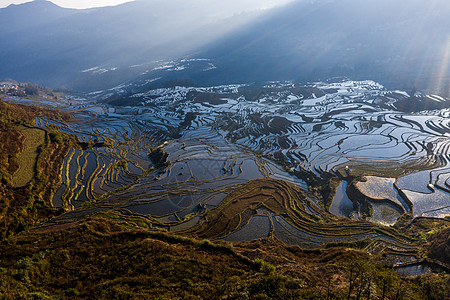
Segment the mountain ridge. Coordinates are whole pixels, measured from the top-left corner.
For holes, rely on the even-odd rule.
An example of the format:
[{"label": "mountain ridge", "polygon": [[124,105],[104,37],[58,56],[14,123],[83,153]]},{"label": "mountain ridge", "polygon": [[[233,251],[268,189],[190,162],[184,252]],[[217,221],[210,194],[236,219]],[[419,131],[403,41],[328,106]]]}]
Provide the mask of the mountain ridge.
[{"label": "mountain ridge", "polygon": [[[0,77],[7,77],[45,85],[74,87],[73,81],[84,75],[81,71],[98,66],[111,69],[120,66],[124,66],[124,71],[119,74],[114,74],[115,80],[114,84],[118,84],[125,78],[132,78],[144,71],[134,69],[130,66],[179,56],[207,41],[215,33],[227,31],[243,22],[242,16],[236,16],[236,22],[218,23],[213,15],[209,5],[200,6],[196,14],[186,14],[187,5],[178,5],[176,1],[135,1],[112,7],[107,7],[84,10],[68,10],[56,7],[58,11],[71,12],[62,18],[51,18],[46,21],[38,18],[31,29],[14,26],[38,11],[35,7],[48,6],[47,1],[13,7],[21,12],[10,16],[13,21],[8,21],[15,30],[0,36],[0,42],[3,46],[0,50],[1,57],[0,62]],[[93,80],[84,77],[82,84],[75,87],[82,90],[84,85],[89,84]],[[5,27],[6,18],[0,18],[0,26]],[[95,82],[108,81],[107,78],[97,78]],[[1,9],[0,13],[6,14],[11,9]],[[205,25],[210,30],[204,30]],[[198,3],[208,2],[199,0]]]},{"label": "mountain ridge", "polygon": [[[62,18],[67,17],[77,12],[77,10],[65,8],[59,6],[50,1],[42,0],[36,1],[19,4],[12,4],[4,8],[0,9],[0,20],[2,27],[2,31],[0,31],[0,35],[13,33],[36,26],[38,26],[46,23],[50,23]],[[19,23],[17,19],[26,14],[28,18],[21,19]]]},{"label": "mountain ridge", "polygon": [[[0,76],[52,86],[62,86],[88,91],[110,88],[129,81],[150,80],[161,77],[161,82],[175,80],[189,80],[198,85],[211,85],[278,80],[315,81],[343,75],[356,80],[375,80],[391,88],[426,89],[448,96],[450,89],[447,57],[450,49],[447,43],[450,7],[448,3],[430,3],[417,0],[375,1],[371,0],[311,1],[298,1],[262,12],[247,13],[217,17],[215,2],[209,5],[198,0],[194,10],[189,5],[155,0],[151,2],[137,1],[116,6],[86,10],[64,10],[64,16],[44,22],[30,30],[17,30],[12,34],[0,35],[1,48]],[[210,59],[215,68],[208,71],[187,68],[173,72],[160,72],[160,61],[179,61],[186,58]],[[82,72],[96,67],[108,71],[89,74]],[[46,0],[19,7],[31,7],[40,4],[49,5]],[[20,23],[20,18],[11,24]]]}]

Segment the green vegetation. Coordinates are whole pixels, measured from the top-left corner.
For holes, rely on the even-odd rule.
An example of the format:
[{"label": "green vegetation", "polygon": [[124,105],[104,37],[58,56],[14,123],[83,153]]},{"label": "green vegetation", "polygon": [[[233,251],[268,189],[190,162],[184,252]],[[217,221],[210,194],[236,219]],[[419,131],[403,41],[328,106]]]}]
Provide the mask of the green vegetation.
[{"label": "green vegetation", "polygon": [[22,187],[29,183],[33,179],[35,171],[35,167],[38,155],[39,148],[45,143],[45,131],[40,129],[32,128],[18,128],[19,132],[24,135],[24,150],[18,155],[19,168],[15,174],[13,174],[12,182],[12,186],[16,188],[18,187]]},{"label": "green vegetation", "polygon": [[445,295],[449,275],[439,275],[435,278],[428,275],[408,280],[402,279],[392,270],[383,266],[376,257],[370,256],[366,252],[339,248],[316,250],[304,250],[296,246],[287,246],[275,239],[268,239],[232,244],[218,243],[181,237],[161,231],[127,230],[118,223],[105,218],[93,219],[75,223],[46,227],[27,233],[22,233],[14,237],[9,244],[0,245],[0,294],[5,299],[35,299],[39,297],[46,299],[169,299],[173,298],[192,299],[434,299],[432,295]]},{"label": "green vegetation", "polygon": [[0,186],[0,240],[6,238],[12,234],[25,230],[37,221],[51,218],[55,213],[50,203],[51,197],[60,183],[60,177],[54,175],[59,173],[61,165],[71,145],[76,146],[76,140],[72,137],[66,137],[66,143],[59,143],[51,141],[47,136],[52,133],[51,129],[45,130],[33,127],[37,116],[59,120],[68,120],[70,116],[64,113],[44,109],[32,106],[10,104],[0,101],[0,126],[2,130],[0,134],[0,171],[2,179]]},{"label": "green vegetation", "polygon": [[[427,240],[429,241],[429,245],[427,249],[428,255],[429,257],[440,261],[447,264],[450,264],[450,227],[439,230],[435,233],[430,235]],[[450,220],[447,221],[450,223]]]},{"label": "green vegetation", "polygon": [[169,154],[165,153],[161,147],[157,147],[159,148],[153,149],[151,150],[148,155],[155,167],[159,169],[163,169],[169,166],[170,162],[168,160],[167,162],[168,155]]}]

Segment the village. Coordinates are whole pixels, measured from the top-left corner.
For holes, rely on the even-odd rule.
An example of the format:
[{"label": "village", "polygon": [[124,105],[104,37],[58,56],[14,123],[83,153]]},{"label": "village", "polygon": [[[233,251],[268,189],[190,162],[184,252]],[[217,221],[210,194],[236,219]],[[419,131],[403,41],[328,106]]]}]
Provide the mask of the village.
[{"label": "village", "polygon": [[9,81],[3,81],[1,82],[0,83],[0,94],[2,95],[15,96],[24,96],[26,95],[25,88],[26,85],[15,82]]},{"label": "village", "polygon": [[36,85],[35,84],[19,82],[10,79],[0,80],[0,96],[5,96],[4,100],[10,97],[26,98],[31,100],[35,99],[46,100],[44,99],[53,100],[58,100],[65,97],[64,93],[56,93],[53,89]]}]

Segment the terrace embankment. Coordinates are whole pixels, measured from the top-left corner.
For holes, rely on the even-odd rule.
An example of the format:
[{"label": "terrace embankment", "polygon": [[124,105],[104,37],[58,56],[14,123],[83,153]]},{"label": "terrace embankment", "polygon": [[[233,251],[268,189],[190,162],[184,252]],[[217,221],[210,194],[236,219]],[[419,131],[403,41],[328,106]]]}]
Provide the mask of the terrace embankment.
[{"label": "terrace embankment", "polygon": [[310,238],[324,244],[332,241],[353,242],[360,240],[373,239],[369,244],[381,241],[384,245],[388,244],[397,250],[414,251],[414,242],[394,229],[377,225],[366,221],[355,221],[336,217],[322,210],[308,200],[304,192],[294,185],[280,180],[265,178],[250,181],[235,187],[234,191],[227,195],[221,204],[215,209],[206,211],[204,215],[204,221],[197,226],[184,233],[203,238],[222,238],[246,226],[259,209],[266,209],[273,213],[271,235],[273,236],[274,222],[286,221],[292,227],[292,231],[301,232]]},{"label": "terrace embankment", "polygon": [[[236,186],[234,191],[225,198],[218,208],[207,212],[205,216],[205,222],[194,230],[198,236],[212,238],[225,236],[241,227],[245,226],[259,208],[265,208],[279,215],[284,215],[294,219],[301,223],[312,223],[318,221],[320,218],[306,213],[305,208],[307,204],[307,200],[303,192],[296,187],[284,181],[267,178],[250,181],[246,183]],[[323,215],[318,210],[319,215]]]},{"label": "terrace embankment", "polygon": [[76,141],[73,137],[59,133],[61,138],[59,141],[51,140],[50,135],[59,132],[56,128],[41,129],[33,126],[37,116],[62,120],[67,120],[69,115],[56,111],[52,111],[30,106],[9,104],[0,101],[0,126],[2,130],[0,137],[2,142],[0,148],[0,177],[2,181],[0,185],[0,220],[1,238],[7,237],[12,233],[22,231],[37,221],[47,219],[56,213],[52,208],[49,200],[60,182],[60,176],[55,176],[59,172],[70,145],[76,146]]}]

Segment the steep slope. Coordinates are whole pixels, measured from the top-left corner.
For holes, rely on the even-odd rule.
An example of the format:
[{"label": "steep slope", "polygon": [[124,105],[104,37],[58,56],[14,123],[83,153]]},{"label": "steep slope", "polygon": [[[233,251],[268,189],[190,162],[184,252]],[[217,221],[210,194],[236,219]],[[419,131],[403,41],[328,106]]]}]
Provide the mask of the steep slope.
[{"label": "steep slope", "polygon": [[12,34],[17,34],[21,31],[26,30],[32,30],[33,27],[54,22],[60,19],[65,18],[76,13],[76,10],[62,8],[49,1],[39,0],[20,5],[11,5],[3,9],[0,9],[0,29],[1,27],[0,36],[6,36]]},{"label": "steep slope", "polygon": [[0,245],[0,251],[4,254],[0,258],[0,295],[4,299],[149,299],[303,299],[346,299],[369,295],[378,299],[447,299],[450,275],[427,274],[413,279],[402,279],[392,270],[381,264],[377,258],[357,249],[337,247],[320,250],[305,250],[295,246],[287,246],[273,238],[234,244],[182,237],[158,231],[126,229],[123,224],[102,218],[95,218],[61,226],[51,226],[15,236],[13,243]]},{"label": "steep slope", "polygon": [[[188,80],[198,85],[203,85],[272,80],[292,80],[309,81],[329,78],[335,76],[346,76],[356,79],[370,79],[378,81],[389,87],[402,88],[429,88],[446,96],[449,92],[449,51],[448,36],[450,5],[447,1],[367,0],[338,0],[298,1],[269,11],[238,14],[245,6],[225,5],[219,1],[198,0],[182,3],[173,0],[169,1],[154,0],[150,1],[136,1],[117,6],[85,10],[72,10],[60,8],[46,1],[36,1],[0,10],[0,23],[4,29],[0,35],[0,77],[10,77],[55,86],[65,85],[76,89],[92,91],[112,87],[131,80],[152,80],[162,78],[161,82],[177,80]],[[161,71],[161,60],[175,60],[181,57],[210,59],[211,65],[194,68],[183,67]]]},{"label": "steep slope", "polygon": [[334,1],[317,1],[310,3],[299,1],[278,10],[245,29],[219,40],[199,56],[213,59],[217,69],[206,74],[197,74],[198,81],[235,82],[254,80],[296,79],[309,81],[329,78],[333,76],[348,76],[359,79],[371,79],[376,80],[388,86],[428,87],[448,93],[448,81],[450,74],[448,63],[449,46],[448,39],[450,4],[445,1],[415,1],[398,0],[394,1],[356,0],[336,0]]},{"label": "steep slope", "polygon": [[[3,18],[0,24],[5,26],[4,34],[0,34],[0,76],[52,86],[68,86],[83,90],[96,90],[100,87],[111,86],[145,71],[138,66],[144,64],[151,69],[155,67],[155,61],[179,56],[188,52],[235,28],[248,19],[239,16],[225,22],[218,21],[233,16],[233,10],[228,9],[225,14],[220,12],[223,5],[218,6],[219,1],[194,0],[188,3],[173,0],[169,1],[154,0],[150,1],[135,1],[112,7],[107,7],[84,10],[72,10],[60,8],[47,1],[36,1],[0,10],[0,14]],[[94,76],[90,76],[90,70],[96,70]],[[30,20],[24,21],[28,16]]]},{"label": "steep slope", "polygon": [[[60,176],[54,176],[60,169],[70,146],[76,142],[68,136],[62,134],[55,128],[42,129],[34,126],[36,117],[40,116],[52,119],[68,120],[69,114],[52,111],[33,106],[18,105],[6,103],[0,100],[0,235],[0,241],[17,232],[20,232],[38,221],[52,217],[56,211],[52,208],[49,200],[53,194],[55,189],[60,183]],[[60,136],[58,141],[53,137]]]}]

